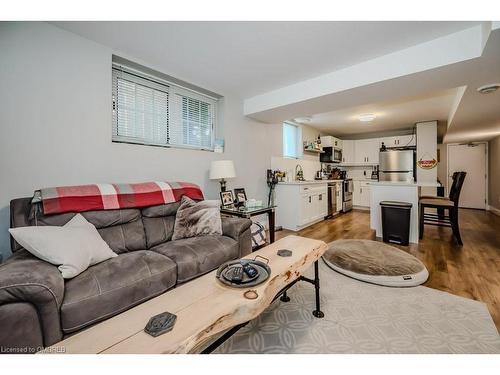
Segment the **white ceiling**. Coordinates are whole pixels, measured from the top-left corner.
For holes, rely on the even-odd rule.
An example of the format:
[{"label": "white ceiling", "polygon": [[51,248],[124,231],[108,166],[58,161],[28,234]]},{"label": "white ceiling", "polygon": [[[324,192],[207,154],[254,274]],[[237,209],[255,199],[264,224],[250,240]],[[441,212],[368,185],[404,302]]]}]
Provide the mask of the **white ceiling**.
[{"label": "white ceiling", "polygon": [[245,98],[339,69],[471,27],[480,22],[343,22],[52,22],[57,26],[110,47],[115,50],[149,63],[164,73],[224,95],[231,93]]},{"label": "white ceiling", "polygon": [[[486,84],[500,83],[500,22],[484,22],[479,25],[450,35],[350,67],[323,75],[250,98],[245,101],[245,114],[263,121],[272,123],[301,116],[325,117],[322,129],[334,135],[345,135],[348,128],[344,122],[362,112],[379,111],[388,103],[393,103],[391,115],[386,122],[373,123],[364,132],[362,124],[352,125],[350,135],[380,131],[391,122],[395,129],[409,126],[406,111],[420,110],[421,114],[413,113],[419,118],[440,120],[446,127],[443,142],[448,143],[488,140],[500,134],[500,90],[486,95],[477,92],[477,88]],[[436,93],[454,89],[456,93],[455,97],[437,101]],[[424,102],[404,99],[409,97],[429,98]],[[318,115],[333,112],[331,115]]]},{"label": "white ceiling", "polygon": [[[352,82],[352,88],[341,90],[334,94],[323,93],[310,100],[299,100],[294,103],[272,106],[250,116],[263,121],[274,123],[305,115],[314,115],[311,125],[336,135],[351,135],[409,128],[416,122],[426,120],[438,120],[448,126],[445,142],[455,142],[488,139],[500,133],[500,91],[486,96],[478,94],[475,90],[480,85],[500,81],[500,30],[497,23],[487,42],[479,31],[489,22],[52,22],[57,26],[107,46],[115,53],[131,59],[135,58],[164,73],[222,95],[234,94],[248,101],[282,90],[302,88],[306,91],[313,89],[308,80],[320,80],[334,72],[342,83]],[[385,71],[405,69],[406,65],[398,62],[397,56],[406,53],[410,56],[412,48],[424,53],[415,53],[412,60],[423,66],[431,60],[444,61],[442,64],[408,72],[356,86],[357,75],[343,75],[344,71],[371,61],[386,59]],[[372,112],[379,116],[373,123],[360,123],[355,116]],[[451,116],[459,86],[466,88],[454,116]],[[376,74],[369,68],[362,68],[361,73],[369,77]],[[439,39],[442,48],[430,48]],[[486,44],[483,52],[481,42]]]},{"label": "white ceiling", "polygon": [[[370,133],[376,131],[391,131],[412,128],[415,123],[431,120],[447,121],[449,110],[452,105],[456,95],[456,89],[450,89],[436,92],[423,96],[416,97],[402,98],[396,100],[372,103],[321,114],[313,115],[308,125],[327,132],[333,132],[338,136],[348,136],[365,133]],[[371,122],[363,122],[359,121],[359,115],[368,113],[375,114],[377,118]]]}]

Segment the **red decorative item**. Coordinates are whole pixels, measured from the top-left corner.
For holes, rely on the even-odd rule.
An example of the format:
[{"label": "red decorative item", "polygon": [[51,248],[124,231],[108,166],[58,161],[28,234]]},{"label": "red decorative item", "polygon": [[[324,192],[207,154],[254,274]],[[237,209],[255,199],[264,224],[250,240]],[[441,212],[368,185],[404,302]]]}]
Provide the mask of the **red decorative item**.
[{"label": "red decorative item", "polygon": [[418,166],[422,169],[432,169],[436,167],[438,163],[436,159],[426,160],[420,159],[417,163]]},{"label": "red decorative item", "polygon": [[58,214],[68,212],[82,212],[94,210],[106,210],[130,208],[138,208],[177,202],[181,200],[184,195],[195,200],[204,200],[202,190],[195,184],[184,182],[143,182],[145,183],[121,184],[100,184],[58,187],[39,189],[44,214]]}]

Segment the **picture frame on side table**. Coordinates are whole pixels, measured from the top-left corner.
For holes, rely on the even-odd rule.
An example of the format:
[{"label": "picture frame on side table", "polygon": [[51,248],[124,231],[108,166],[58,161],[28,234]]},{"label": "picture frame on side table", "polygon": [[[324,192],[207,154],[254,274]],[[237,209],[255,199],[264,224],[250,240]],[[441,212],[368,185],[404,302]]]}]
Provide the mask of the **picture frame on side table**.
[{"label": "picture frame on side table", "polygon": [[234,190],[234,194],[235,202],[237,205],[238,206],[242,206],[247,200],[247,198],[246,193],[244,188],[235,188]]},{"label": "picture frame on side table", "polygon": [[229,208],[233,206],[234,206],[234,199],[232,191],[223,191],[225,192],[220,192],[220,197],[222,205],[225,208]]}]

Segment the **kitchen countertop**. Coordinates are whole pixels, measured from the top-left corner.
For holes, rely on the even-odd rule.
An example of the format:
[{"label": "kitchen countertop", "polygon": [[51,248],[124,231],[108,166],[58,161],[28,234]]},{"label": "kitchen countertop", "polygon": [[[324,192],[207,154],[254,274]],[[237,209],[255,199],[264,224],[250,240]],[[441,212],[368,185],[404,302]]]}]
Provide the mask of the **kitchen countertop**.
[{"label": "kitchen countertop", "polygon": [[326,184],[329,182],[340,182],[344,180],[338,179],[336,180],[316,180],[296,181],[287,181],[279,182],[278,185],[300,185],[319,184]]},{"label": "kitchen countertop", "polygon": [[[369,179],[355,179],[354,181],[368,182],[370,185],[387,186],[405,186],[428,187],[436,187],[441,186],[437,183],[425,182],[418,182],[396,181],[380,181]],[[287,181],[279,182],[278,185],[299,185],[322,184],[326,184],[329,182],[341,182],[344,180],[338,179],[334,180],[317,180],[295,181]]]},{"label": "kitchen countertop", "polygon": [[370,184],[372,185],[385,186],[405,186],[426,187],[435,187],[442,186],[436,182],[420,182],[394,181],[377,181],[373,180]]}]

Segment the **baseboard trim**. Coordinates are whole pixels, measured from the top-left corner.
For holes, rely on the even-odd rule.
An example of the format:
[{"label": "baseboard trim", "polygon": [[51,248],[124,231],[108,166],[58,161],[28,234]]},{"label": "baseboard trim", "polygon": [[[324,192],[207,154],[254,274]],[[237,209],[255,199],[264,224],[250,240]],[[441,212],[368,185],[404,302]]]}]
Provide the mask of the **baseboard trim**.
[{"label": "baseboard trim", "polygon": [[490,205],[488,205],[487,208],[487,210],[492,212],[493,213],[498,216],[500,216],[500,209],[497,208]]}]

